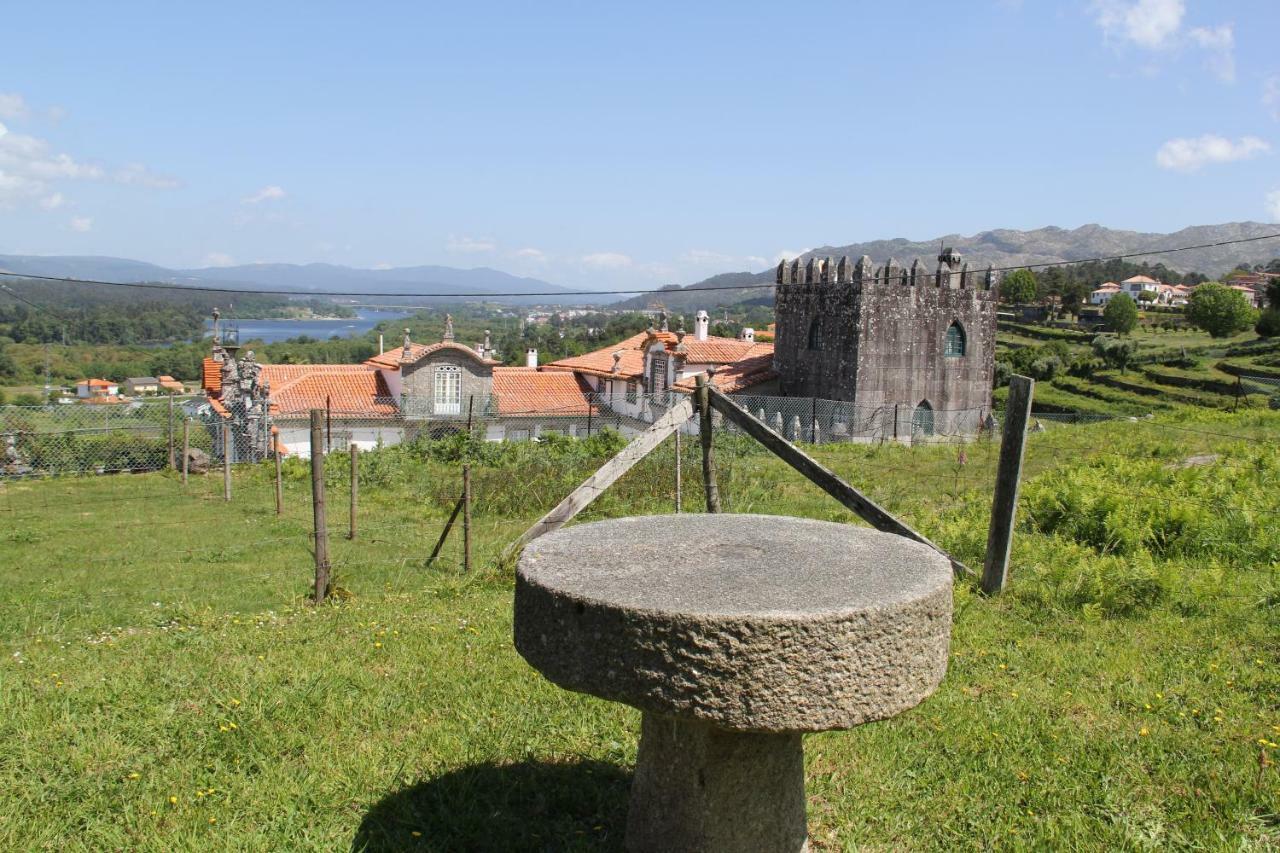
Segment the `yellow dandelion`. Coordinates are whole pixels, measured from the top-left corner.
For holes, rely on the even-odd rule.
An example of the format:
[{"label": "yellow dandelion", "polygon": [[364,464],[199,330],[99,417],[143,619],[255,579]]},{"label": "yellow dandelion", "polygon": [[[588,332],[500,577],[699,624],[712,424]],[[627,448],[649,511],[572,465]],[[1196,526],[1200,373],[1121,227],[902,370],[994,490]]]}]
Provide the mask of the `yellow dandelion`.
[{"label": "yellow dandelion", "polygon": [[1155,696],[1157,700],[1162,700],[1164,697],[1162,693],[1156,693]]},{"label": "yellow dandelion", "polygon": [[55,685],[57,687],[61,687],[63,686],[63,682],[61,681],[57,681]]},{"label": "yellow dandelion", "polygon": [[140,778],[140,774],[137,772],[133,772],[129,774],[129,778],[132,779],[136,779]]},{"label": "yellow dandelion", "polygon": [[216,824],[216,821],[217,822],[215,817],[210,817],[207,821],[211,824]]},{"label": "yellow dandelion", "polygon": [[1001,670],[1005,670],[1007,669],[1007,665],[1003,663],[1001,663],[998,668]]},{"label": "yellow dandelion", "polygon": [[265,660],[265,656],[263,655],[258,655],[258,660],[261,661]]},{"label": "yellow dandelion", "polygon": [[232,705],[237,706],[241,705],[241,701],[240,700],[236,698],[232,698],[231,701]]},{"label": "yellow dandelion", "polygon": [[237,729],[238,727],[236,723],[235,722],[232,722],[228,724],[231,729]]},{"label": "yellow dandelion", "polygon": [[228,730],[227,726],[223,725],[219,725],[219,731],[222,732],[227,732]]},{"label": "yellow dandelion", "polygon": [[422,833],[416,830],[411,832],[412,836],[415,837],[421,837]]},{"label": "yellow dandelion", "polygon": [[173,805],[175,805],[179,802],[177,796],[175,796],[171,795],[169,798],[169,802]]},{"label": "yellow dandelion", "polygon": [[1149,736],[1150,733],[1148,727],[1142,727],[1139,732],[1140,737],[1144,737]]},{"label": "yellow dandelion", "polygon": [[1148,704],[1150,703],[1145,703],[1144,705],[1144,709],[1147,710],[1152,710],[1152,705]]},{"label": "yellow dandelion", "polygon": [[203,791],[197,790],[196,794],[197,798],[203,798],[205,795]]},{"label": "yellow dandelion", "polygon": [[374,642],[375,648],[380,648],[382,647],[382,643],[380,642]]}]

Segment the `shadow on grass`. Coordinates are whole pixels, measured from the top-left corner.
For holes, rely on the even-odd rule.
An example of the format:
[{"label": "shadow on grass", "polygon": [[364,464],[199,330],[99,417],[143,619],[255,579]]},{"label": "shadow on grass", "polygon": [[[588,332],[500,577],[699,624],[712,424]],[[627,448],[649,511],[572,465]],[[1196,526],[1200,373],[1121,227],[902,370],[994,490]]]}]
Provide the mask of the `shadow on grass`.
[{"label": "shadow on grass", "polygon": [[572,850],[594,851],[621,850],[631,774],[609,763],[585,761],[568,764],[529,762],[506,765],[485,764],[466,767],[388,795],[372,807],[365,816],[352,843],[352,850],[373,853],[392,851],[549,851]]}]

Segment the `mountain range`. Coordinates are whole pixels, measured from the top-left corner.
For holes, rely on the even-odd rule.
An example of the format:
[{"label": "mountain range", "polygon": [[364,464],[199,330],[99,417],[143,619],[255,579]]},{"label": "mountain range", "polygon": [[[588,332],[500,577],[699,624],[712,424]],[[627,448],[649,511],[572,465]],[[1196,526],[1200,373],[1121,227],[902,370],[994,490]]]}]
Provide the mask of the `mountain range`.
[{"label": "mountain range", "polygon": [[[1249,221],[1189,227],[1173,233],[1150,233],[1112,229],[1093,224],[1073,229],[1046,227],[1028,231],[996,229],[969,236],[951,234],[919,241],[898,238],[815,248],[800,255],[802,261],[812,257],[868,256],[878,265],[893,257],[906,266],[918,256],[932,267],[941,245],[959,250],[974,269],[1065,262],[1143,252],[1157,252],[1134,260],[1161,263],[1174,270],[1219,276],[1240,263],[1258,264],[1280,256],[1280,238],[1171,252],[1180,247],[1262,237],[1280,233],[1280,226]],[[497,293],[522,294],[516,297],[494,300],[525,304],[601,304],[610,297],[534,296],[529,294],[570,294],[570,288],[485,267],[464,269],[441,266],[416,266],[374,270],[319,263],[301,265],[277,263],[191,269],[173,269],[138,261],[109,257],[0,255],[0,270],[24,274],[128,282],[161,282],[192,287],[258,288],[320,294],[337,291],[364,294],[455,294],[470,298]],[[687,286],[674,285],[652,294],[641,294],[609,306],[622,309],[640,309],[658,303],[674,310],[708,309],[751,300],[771,305],[774,269],[722,273]],[[396,295],[378,301],[396,302]]]},{"label": "mountain range", "polygon": [[23,274],[121,282],[163,282],[188,287],[224,287],[238,289],[290,290],[309,293],[342,292],[361,294],[459,294],[475,298],[498,292],[523,295],[499,301],[518,302],[583,302],[581,297],[534,297],[522,294],[567,293],[569,289],[539,279],[520,277],[490,268],[463,269],[440,266],[419,266],[372,270],[322,263],[304,264],[266,263],[192,269],[172,269],[141,261],[99,256],[54,256],[0,255],[0,270]]},{"label": "mountain range", "polygon": [[[1168,249],[1280,234],[1280,226],[1255,222],[1237,222],[1217,225],[1193,226],[1171,233],[1150,233],[1112,229],[1093,224],[1073,229],[1046,227],[1029,231],[998,229],[967,236],[952,234],[921,241],[898,238],[815,248],[800,255],[801,261],[814,257],[869,256],[878,266],[893,258],[907,266],[918,256],[932,269],[941,245],[958,249],[973,269],[1064,262],[1150,251],[1159,253],[1132,259],[1136,262],[1160,263],[1183,273],[1200,272],[1214,278],[1242,263],[1258,264],[1280,256],[1280,238],[1175,252]],[[772,289],[759,286],[774,282],[774,269],[757,272],[723,273],[687,286],[664,289],[661,293],[641,295],[621,302],[616,307],[641,309],[658,301],[669,309],[682,311],[730,305],[749,299],[772,303]]]}]

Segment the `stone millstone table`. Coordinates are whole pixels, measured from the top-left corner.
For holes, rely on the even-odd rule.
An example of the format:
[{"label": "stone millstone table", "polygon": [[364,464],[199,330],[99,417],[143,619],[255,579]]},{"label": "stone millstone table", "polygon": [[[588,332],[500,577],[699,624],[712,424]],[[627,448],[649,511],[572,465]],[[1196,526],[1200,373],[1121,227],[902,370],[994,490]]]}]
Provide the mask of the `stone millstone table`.
[{"label": "stone millstone table", "polygon": [[644,711],[626,833],[627,848],[637,851],[796,851],[807,849],[802,733],[851,727],[892,716],[921,702],[937,687],[946,670],[952,606],[952,571],[948,560],[933,549],[902,537],[844,524],[758,515],[694,514],[623,518],[567,528],[543,536],[526,546],[517,571],[514,630],[516,647],[529,663],[564,688],[630,704]]}]

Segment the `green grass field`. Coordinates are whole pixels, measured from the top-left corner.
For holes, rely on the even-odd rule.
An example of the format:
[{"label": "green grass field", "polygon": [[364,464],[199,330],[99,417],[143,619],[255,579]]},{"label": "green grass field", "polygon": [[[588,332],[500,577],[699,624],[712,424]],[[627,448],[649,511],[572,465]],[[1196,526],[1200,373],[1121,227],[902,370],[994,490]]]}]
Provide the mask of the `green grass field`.
[{"label": "green grass field", "polygon": [[[248,849],[619,850],[639,718],[634,710],[555,688],[526,666],[511,645],[511,576],[495,560],[502,547],[603,460],[575,450],[557,456],[531,448],[514,464],[476,464],[476,571],[464,576],[455,540],[434,567],[423,566],[458,490],[458,465],[392,449],[364,456],[359,535],[348,542],[344,465],[330,465],[330,542],[342,597],[317,609],[306,604],[311,574],[309,485],[305,465],[287,465],[285,515],[275,517],[267,468],[238,469],[232,503],[223,503],[219,477],[194,477],[185,488],[169,473],[0,484],[0,564],[7,592],[0,600],[0,737],[0,849],[244,850]],[[1256,409],[1236,415],[1206,412],[1062,427],[1031,435],[1010,589],[998,599],[983,599],[968,581],[957,583],[950,670],[936,696],[896,719],[806,740],[810,826],[815,849],[1073,848],[1267,848],[1280,846],[1280,576],[1280,502],[1276,492],[1280,414]],[[962,447],[824,446],[815,455],[972,566],[981,566],[997,446],[981,443]],[[854,521],[839,505],[740,436],[720,436],[720,477],[727,509]],[[635,469],[588,511],[586,519],[673,509],[670,443]],[[700,510],[696,449],[685,444],[685,509]]]}]

